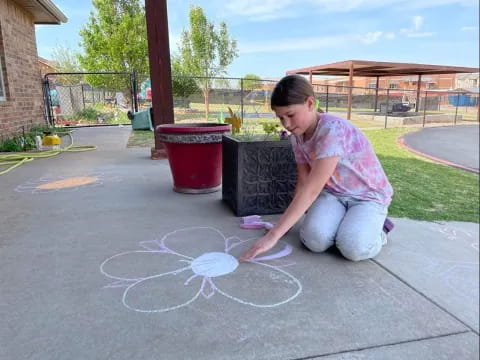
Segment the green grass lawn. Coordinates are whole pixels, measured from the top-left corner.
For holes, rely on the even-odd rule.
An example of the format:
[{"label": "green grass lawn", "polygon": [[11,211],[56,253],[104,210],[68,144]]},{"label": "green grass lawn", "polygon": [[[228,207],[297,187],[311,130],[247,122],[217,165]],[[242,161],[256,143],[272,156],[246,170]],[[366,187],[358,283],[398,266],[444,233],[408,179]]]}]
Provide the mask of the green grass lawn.
[{"label": "green grass lawn", "polygon": [[127,147],[145,147],[149,148],[154,147],[155,143],[154,142],[154,134],[152,131],[148,130],[132,130],[128,140]]},{"label": "green grass lawn", "polygon": [[399,147],[397,143],[398,137],[411,130],[401,129],[389,129],[385,130],[368,130],[364,131],[372,143],[376,152],[393,187],[395,193],[389,212],[392,217],[405,217],[420,220],[447,220],[479,222],[479,179],[478,175],[450,167],[434,163]]},{"label": "green grass lawn", "polygon": [[[401,148],[397,145],[397,138],[413,129],[397,129],[363,130],[372,143],[377,154],[394,189],[394,197],[389,212],[390,216],[397,217],[403,217],[420,220],[438,220],[479,222],[479,179],[478,175],[432,162]],[[128,146],[135,146],[150,147],[154,146],[153,131],[134,131],[130,137]]]}]

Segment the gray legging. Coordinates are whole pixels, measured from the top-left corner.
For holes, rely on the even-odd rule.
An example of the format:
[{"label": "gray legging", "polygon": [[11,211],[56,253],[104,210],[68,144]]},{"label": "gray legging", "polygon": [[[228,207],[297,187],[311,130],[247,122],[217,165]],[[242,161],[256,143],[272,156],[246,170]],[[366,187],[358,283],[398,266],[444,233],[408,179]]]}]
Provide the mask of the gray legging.
[{"label": "gray legging", "polygon": [[387,238],[382,228],[388,212],[388,205],[384,205],[371,201],[360,200],[346,196],[335,196],[324,189],[312,205],[305,217],[300,230],[300,239],[306,247],[315,252],[322,252],[331,246],[335,244],[346,259],[357,261],[375,257],[380,251]]}]

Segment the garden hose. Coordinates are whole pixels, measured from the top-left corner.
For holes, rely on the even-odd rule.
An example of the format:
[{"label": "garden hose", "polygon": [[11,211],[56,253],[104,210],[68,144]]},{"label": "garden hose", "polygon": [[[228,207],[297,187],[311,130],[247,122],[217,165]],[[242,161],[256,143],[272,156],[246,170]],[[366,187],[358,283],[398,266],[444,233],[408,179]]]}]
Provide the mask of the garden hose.
[{"label": "garden hose", "polygon": [[64,148],[53,150],[48,150],[39,152],[29,153],[15,153],[3,155],[0,155],[0,166],[4,166],[11,165],[10,167],[2,171],[0,171],[0,175],[3,175],[23,164],[32,161],[37,158],[46,158],[50,157],[55,156],[63,152],[78,152],[94,150],[98,147],[94,146],[86,145],[73,145],[73,138],[70,133],[67,133],[71,140],[71,144]]}]

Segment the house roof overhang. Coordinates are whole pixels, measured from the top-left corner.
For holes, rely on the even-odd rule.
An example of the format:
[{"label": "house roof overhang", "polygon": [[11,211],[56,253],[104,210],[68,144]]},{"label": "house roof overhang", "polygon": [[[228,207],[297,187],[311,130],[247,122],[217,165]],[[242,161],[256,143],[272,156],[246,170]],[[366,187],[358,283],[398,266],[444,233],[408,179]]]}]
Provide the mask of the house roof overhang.
[{"label": "house roof overhang", "polygon": [[50,0],[13,0],[18,4],[30,13],[32,14],[35,24],[57,24],[66,23],[68,19],[58,7]]}]

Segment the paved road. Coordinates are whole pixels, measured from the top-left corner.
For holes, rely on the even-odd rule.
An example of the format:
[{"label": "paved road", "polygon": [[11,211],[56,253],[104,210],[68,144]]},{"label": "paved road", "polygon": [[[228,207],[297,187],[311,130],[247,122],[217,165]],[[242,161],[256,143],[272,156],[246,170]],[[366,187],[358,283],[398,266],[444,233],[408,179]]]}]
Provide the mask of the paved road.
[{"label": "paved road", "polygon": [[466,167],[479,170],[479,125],[469,125],[467,126],[453,126],[429,128],[422,129],[421,131],[410,133],[404,136],[404,143],[409,147],[415,150],[434,157]]}]

